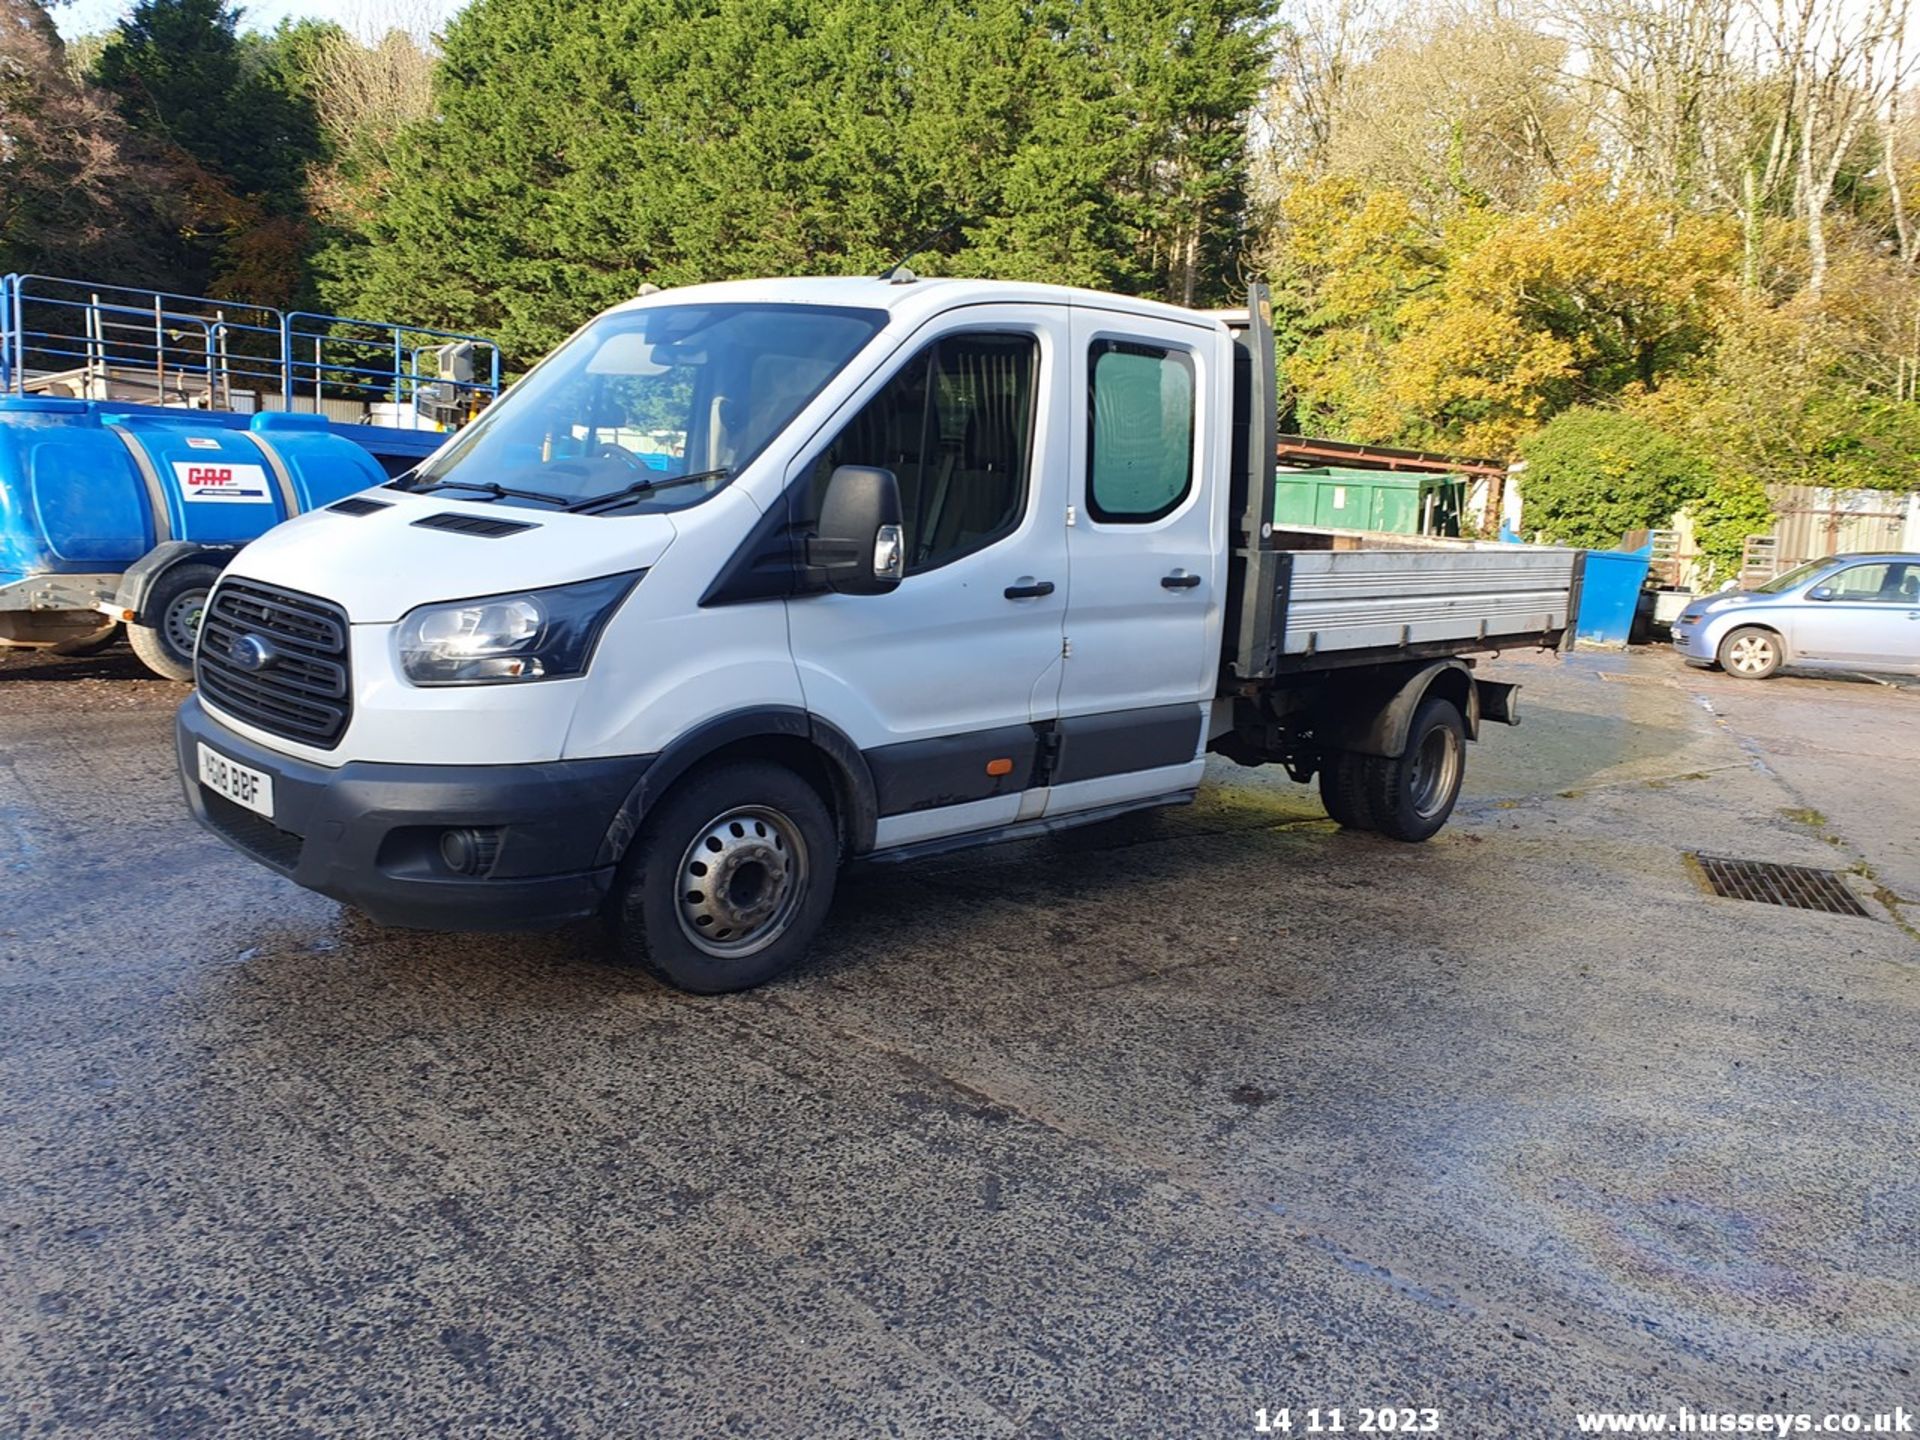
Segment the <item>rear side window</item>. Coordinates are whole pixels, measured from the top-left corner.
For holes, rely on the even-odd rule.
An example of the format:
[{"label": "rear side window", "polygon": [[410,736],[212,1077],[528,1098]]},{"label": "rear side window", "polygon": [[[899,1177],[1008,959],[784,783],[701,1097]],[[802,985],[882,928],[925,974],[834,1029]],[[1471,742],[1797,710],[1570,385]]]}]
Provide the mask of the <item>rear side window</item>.
[{"label": "rear side window", "polygon": [[841,465],[871,465],[893,470],[900,484],[909,575],[931,570],[988,546],[1016,529],[1025,511],[1032,443],[1037,341],[1031,335],[982,333],[944,337],[914,357],[847,425],[816,462],[810,479],[816,516],[832,470]]},{"label": "rear side window", "polygon": [[1097,341],[1089,352],[1089,470],[1087,487],[1089,510],[1096,520],[1112,523],[1147,523],[1167,516],[1182,503],[1192,488],[1195,413],[1195,372],[1191,357],[1185,351],[1128,342]]}]

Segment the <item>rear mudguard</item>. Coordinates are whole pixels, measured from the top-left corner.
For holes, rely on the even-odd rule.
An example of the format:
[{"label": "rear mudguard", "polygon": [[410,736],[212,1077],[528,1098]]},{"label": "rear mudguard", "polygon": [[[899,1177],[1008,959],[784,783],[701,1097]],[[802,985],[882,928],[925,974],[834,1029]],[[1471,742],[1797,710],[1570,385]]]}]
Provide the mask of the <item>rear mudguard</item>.
[{"label": "rear mudguard", "polygon": [[187,541],[168,541],[151,549],[124,572],[114,602],[116,617],[128,623],[145,625],[153,623],[145,613],[146,600],[153,588],[165,574],[181,564],[204,563],[223,570],[242,547],[238,545],[205,545]]}]

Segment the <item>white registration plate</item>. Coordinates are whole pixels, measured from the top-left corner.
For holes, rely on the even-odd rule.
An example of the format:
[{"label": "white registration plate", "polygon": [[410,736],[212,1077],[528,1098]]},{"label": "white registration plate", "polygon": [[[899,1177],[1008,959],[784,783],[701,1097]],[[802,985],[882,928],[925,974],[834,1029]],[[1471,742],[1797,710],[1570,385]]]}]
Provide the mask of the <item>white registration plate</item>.
[{"label": "white registration plate", "polygon": [[270,819],[274,813],[272,776],[239,764],[200,742],[198,746],[199,779],[207,788],[233,802]]}]

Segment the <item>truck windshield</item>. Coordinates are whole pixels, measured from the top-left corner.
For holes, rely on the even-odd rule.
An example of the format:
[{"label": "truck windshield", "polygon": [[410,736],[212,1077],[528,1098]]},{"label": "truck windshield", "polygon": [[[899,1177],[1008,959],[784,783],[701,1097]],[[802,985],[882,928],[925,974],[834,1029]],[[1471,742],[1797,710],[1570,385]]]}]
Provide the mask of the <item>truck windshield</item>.
[{"label": "truck windshield", "polygon": [[712,495],[746,466],[886,322],[884,311],[811,305],[738,304],[660,305],[609,314],[590,324],[541,363],[464,431],[454,444],[412,474],[408,488],[471,491],[463,497],[542,508],[605,499],[592,513],[625,514],[683,509]]}]

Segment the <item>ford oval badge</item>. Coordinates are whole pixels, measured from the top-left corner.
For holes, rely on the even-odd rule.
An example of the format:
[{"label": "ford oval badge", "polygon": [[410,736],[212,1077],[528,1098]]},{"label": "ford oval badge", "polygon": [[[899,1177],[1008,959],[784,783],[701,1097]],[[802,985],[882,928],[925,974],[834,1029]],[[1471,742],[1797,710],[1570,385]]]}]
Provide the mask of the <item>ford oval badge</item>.
[{"label": "ford oval badge", "polygon": [[279,655],[269,641],[259,635],[249,634],[240,637],[232,643],[229,653],[231,660],[242,669],[252,672],[264,671],[278,661]]}]

